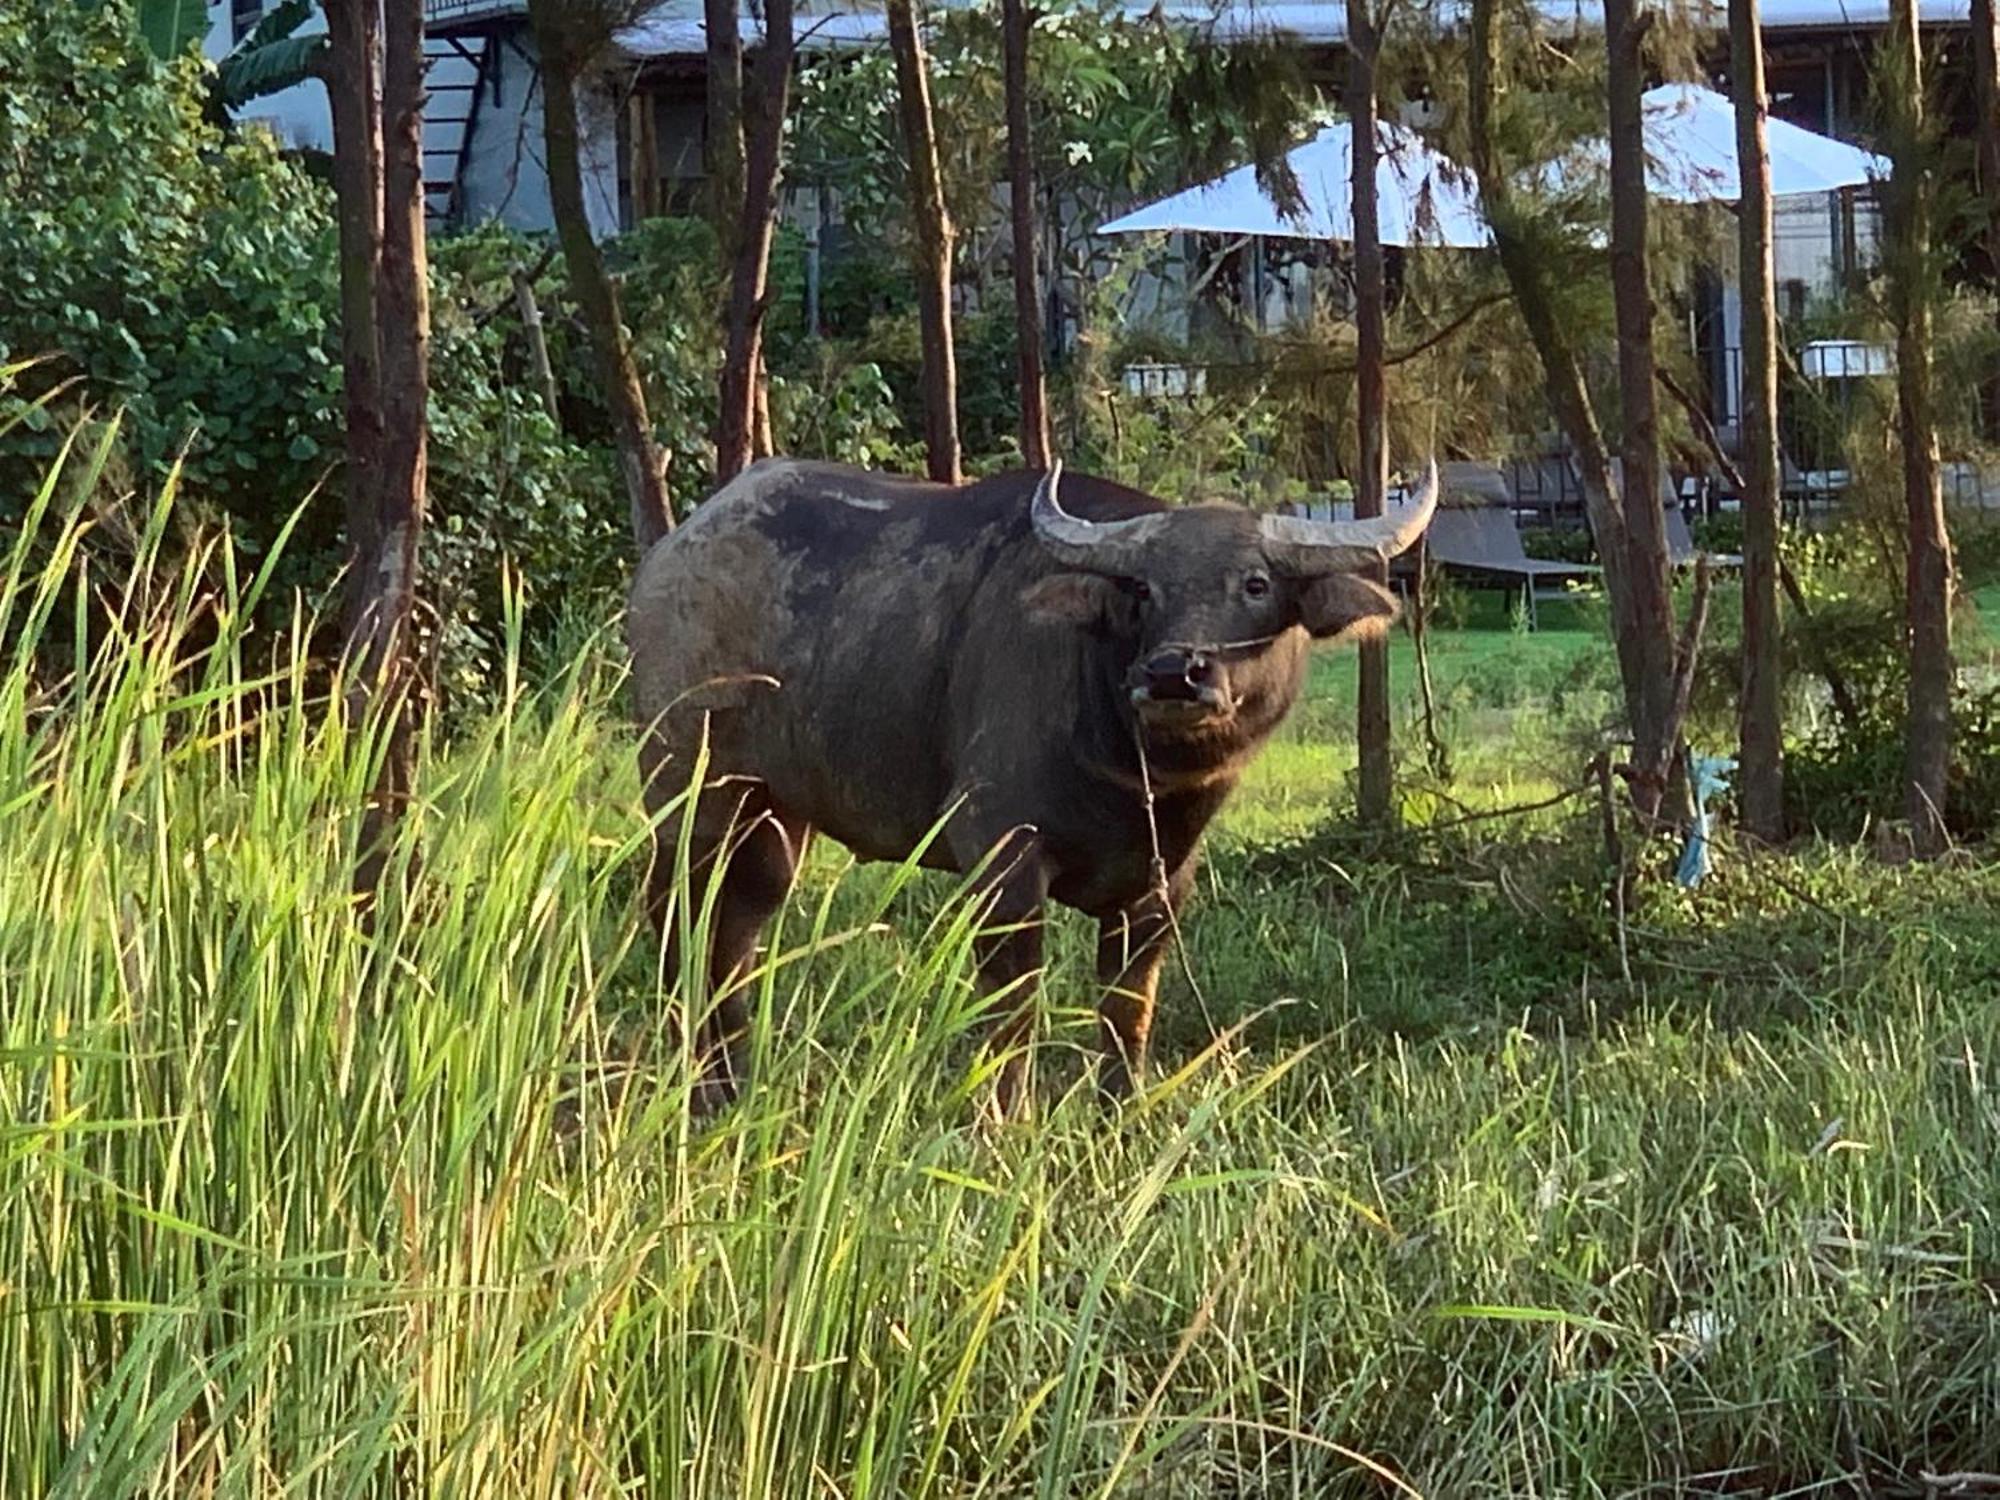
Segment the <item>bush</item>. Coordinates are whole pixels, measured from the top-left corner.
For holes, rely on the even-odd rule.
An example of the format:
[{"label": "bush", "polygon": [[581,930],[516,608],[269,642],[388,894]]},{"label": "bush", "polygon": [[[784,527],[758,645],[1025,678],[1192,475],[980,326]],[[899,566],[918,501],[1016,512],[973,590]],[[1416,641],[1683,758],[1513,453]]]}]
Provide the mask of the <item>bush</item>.
[{"label": "bush", "polygon": [[[0,76],[9,80],[0,136],[0,361],[40,357],[7,399],[24,419],[0,445],[0,519],[14,519],[70,420],[85,410],[121,407],[129,460],[152,480],[184,452],[183,487],[193,500],[227,513],[246,552],[266,548],[297,502],[321,478],[338,433],[337,289],[331,216],[326,194],[283,160],[261,131],[226,138],[204,119],[204,64],[191,57],[163,65],[139,42],[126,4],[34,6],[0,0]],[[332,545],[331,527],[317,523],[302,544]],[[33,404],[60,386],[62,401],[37,411]]]},{"label": "bush", "polygon": [[[336,472],[342,430],[337,246],[329,195],[256,130],[228,136],[205,119],[206,66],[193,57],[162,64],[139,41],[127,5],[36,7],[0,0],[0,75],[10,83],[0,134],[0,362],[35,359],[0,396],[0,529],[15,523],[65,432],[112,410],[122,415],[107,471],[142,493],[178,461],[183,516],[227,522],[240,553],[259,558],[303,505],[270,606],[281,609],[294,586],[322,606],[343,559],[344,525]],[[449,696],[479,695],[494,668],[502,631],[501,558],[513,557],[523,572],[529,630],[549,623],[540,599],[611,613],[627,558],[622,490],[603,430],[591,417],[597,382],[553,275],[543,277],[571,437],[549,417],[529,376],[507,270],[538,255],[537,244],[496,231],[433,244],[430,524],[423,553],[427,595],[439,622],[438,671]],[[690,339],[688,353],[658,359],[648,374],[672,396],[657,408],[682,422],[666,436],[686,453],[711,418],[688,393],[707,389],[704,346]],[[653,348],[676,352],[682,330],[661,318]],[[707,484],[698,469],[684,480],[690,494]]]},{"label": "bush", "polygon": [[630,552],[625,530],[625,499],[614,456],[606,447],[572,440],[548,413],[530,375],[518,318],[482,317],[501,298],[512,300],[506,270],[529,246],[502,233],[438,241],[432,265],[433,296],[430,509],[424,552],[428,596],[439,617],[438,673],[447,701],[481,702],[505,650],[503,572],[511,560],[523,591],[521,623],[531,642],[550,633],[566,610],[608,617],[618,608]]},{"label": "bush", "polygon": [[[1855,705],[1851,723],[1829,709],[1792,717],[1802,723],[1786,747],[1786,790],[1790,822],[1835,837],[1854,837],[1872,820],[1903,818],[1903,770],[1907,681],[1902,597],[1893,551],[1863,509],[1830,532],[1787,536],[1787,556],[1811,611],[1809,625],[1790,611],[1786,661],[1808,683],[1826,661],[1838,671]],[[1962,680],[1954,712],[1954,748],[1946,811],[1948,826],[1960,837],[1980,836],[2000,826],[2000,684]],[[1981,534],[1970,527],[1960,537]]]}]

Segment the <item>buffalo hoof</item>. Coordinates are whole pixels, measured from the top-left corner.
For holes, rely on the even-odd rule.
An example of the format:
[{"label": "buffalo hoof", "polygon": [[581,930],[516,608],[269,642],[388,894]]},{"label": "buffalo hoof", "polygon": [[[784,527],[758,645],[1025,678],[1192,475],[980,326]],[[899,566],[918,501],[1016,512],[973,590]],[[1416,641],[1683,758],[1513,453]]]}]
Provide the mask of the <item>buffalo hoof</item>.
[{"label": "buffalo hoof", "polygon": [[707,1120],[715,1118],[737,1102],[744,1091],[744,1080],[741,1070],[725,1061],[719,1065],[707,1066],[694,1082],[689,1093],[689,1113],[695,1120]]},{"label": "buffalo hoof", "polygon": [[1121,1105],[1144,1091],[1144,1067],[1135,1069],[1120,1054],[1108,1053],[1099,1057],[1096,1064],[1096,1091],[1100,1101],[1108,1108]]}]

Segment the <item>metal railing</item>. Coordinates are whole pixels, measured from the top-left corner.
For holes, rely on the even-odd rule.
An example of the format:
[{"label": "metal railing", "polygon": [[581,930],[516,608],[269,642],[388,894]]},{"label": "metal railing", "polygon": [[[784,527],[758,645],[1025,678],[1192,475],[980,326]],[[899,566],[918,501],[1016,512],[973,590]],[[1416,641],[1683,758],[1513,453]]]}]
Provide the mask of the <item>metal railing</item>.
[{"label": "metal railing", "polygon": [[425,15],[428,22],[452,22],[476,19],[491,15],[519,14],[525,11],[525,0],[425,0]]}]

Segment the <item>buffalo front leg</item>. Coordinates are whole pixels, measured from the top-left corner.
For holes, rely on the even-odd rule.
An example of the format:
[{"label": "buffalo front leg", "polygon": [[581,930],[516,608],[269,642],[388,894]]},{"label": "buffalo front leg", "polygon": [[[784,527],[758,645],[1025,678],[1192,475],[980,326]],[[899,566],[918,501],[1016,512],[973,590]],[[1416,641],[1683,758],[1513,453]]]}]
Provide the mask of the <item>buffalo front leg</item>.
[{"label": "buffalo front leg", "polygon": [[1165,894],[1157,889],[1099,922],[1097,977],[1104,988],[1099,1007],[1099,1089],[1107,1098],[1124,1098],[1143,1082],[1159,974],[1174,932],[1174,916],[1184,902],[1192,877],[1192,866],[1185,866],[1169,880]]},{"label": "buffalo front leg", "polygon": [[1030,1081],[1030,1050],[1036,993],[1043,964],[1042,910],[1049,880],[1039,840],[1029,835],[1009,835],[996,848],[977,897],[983,908],[974,947],[982,996],[998,997],[989,1048],[1001,1061],[993,1099],[993,1112],[1002,1121],[1013,1117],[1024,1103]]}]

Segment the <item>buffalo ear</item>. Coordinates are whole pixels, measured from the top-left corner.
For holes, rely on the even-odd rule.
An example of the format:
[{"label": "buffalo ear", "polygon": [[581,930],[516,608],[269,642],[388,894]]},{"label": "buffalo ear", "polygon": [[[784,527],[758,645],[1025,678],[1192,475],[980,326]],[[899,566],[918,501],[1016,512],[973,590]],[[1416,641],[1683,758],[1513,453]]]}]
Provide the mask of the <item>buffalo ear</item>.
[{"label": "buffalo ear", "polygon": [[1093,629],[1108,625],[1125,605],[1124,597],[1113,581],[1097,575],[1073,571],[1063,571],[1044,576],[1022,592],[1021,602],[1030,620],[1037,623]]},{"label": "buffalo ear", "polygon": [[1300,600],[1300,622],[1315,639],[1371,638],[1380,636],[1400,613],[1394,594],[1371,580],[1352,573],[1334,573],[1318,577],[1304,587]]}]

